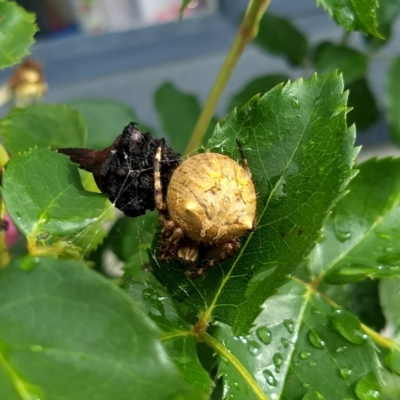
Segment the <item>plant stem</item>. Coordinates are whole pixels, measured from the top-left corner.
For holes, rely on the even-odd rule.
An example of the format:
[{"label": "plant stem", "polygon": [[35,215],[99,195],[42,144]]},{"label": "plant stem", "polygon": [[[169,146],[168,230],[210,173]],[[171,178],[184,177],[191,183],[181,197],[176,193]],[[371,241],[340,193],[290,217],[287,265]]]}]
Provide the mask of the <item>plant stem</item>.
[{"label": "plant stem", "polygon": [[199,339],[208,345],[218,354],[223,358],[226,359],[229,364],[231,364],[242,377],[246,383],[254,393],[258,400],[268,400],[268,398],[261,389],[258,384],[239,360],[222,344],[213,337],[203,330],[202,332],[199,332]]},{"label": "plant stem", "polygon": [[[0,231],[0,269],[4,268],[8,264],[10,260],[10,256],[7,245],[6,240],[6,229],[2,228]],[[9,156],[4,147],[0,144],[0,186],[2,183],[2,177],[3,169],[6,164],[9,160]],[[5,209],[1,196],[0,198],[0,222],[4,222],[5,214]]]},{"label": "plant stem", "polygon": [[271,0],[250,0],[244,17],[232,45],[220,70],[203,109],[195,127],[188,145],[184,154],[188,154],[196,150],[201,144],[219,101],[221,96],[224,91],[236,65],[240,58],[247,44],[257,36],[259,27],[259,22]]}]

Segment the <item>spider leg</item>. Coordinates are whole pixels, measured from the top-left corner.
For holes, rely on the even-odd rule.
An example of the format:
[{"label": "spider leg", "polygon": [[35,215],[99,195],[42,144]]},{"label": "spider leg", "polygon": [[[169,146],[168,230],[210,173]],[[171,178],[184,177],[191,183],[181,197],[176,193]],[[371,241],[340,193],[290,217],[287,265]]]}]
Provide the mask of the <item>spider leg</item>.
[{"label": "spider leg", "polygon": [[242,159],[242,161],[243,167],[249,176],[250,177],[252,176],[248,163],[246,156],[244,152],[244,150],[241,143],[239,139],[236,139],[236,142],[238,146]]},{"label": "spider leg", "polygon": [[153,161],[154,177],[154,196],[156,208],[159,210],[167,210],[167,206],[163,198],[162,186],[161,181],[161,169],[162,151],[163,143],[162,141],[157,150]]},{"label": "spider leg", "polygon": [[184,273],[191,279],[196,279],[205,274],[208,270],[212,268],[219,263],[235,254],[240,247],[240,241],[237,239],[230,242],[217,245],[212,248],[205,254],[204,259],[209,260],[205,263],[195,270],[188,270]]}]

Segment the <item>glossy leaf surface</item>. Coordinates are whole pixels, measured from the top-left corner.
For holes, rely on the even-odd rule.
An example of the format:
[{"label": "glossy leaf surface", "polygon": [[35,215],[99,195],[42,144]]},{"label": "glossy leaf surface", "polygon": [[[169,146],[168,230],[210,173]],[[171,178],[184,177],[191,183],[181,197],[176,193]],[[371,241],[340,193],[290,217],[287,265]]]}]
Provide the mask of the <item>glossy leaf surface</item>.
[{"label": "glossy leaf surface", "polygon": [[125,286],[126,291],[132,298],[136,300],[142,309],[157,325],[163,332],[161,340],[167,352],[175,362],[179,369],[183,380],[204,394],[208,398],[214,385],[209,376],[200,363],[197,352],[197,337],[190,326],[185,319],[181,317],[170,294],[164,290],[161,286],[151,282],[141,283],[128,280]]},{"label": "glossy leaf surface", "polygon": [[17,156],[8,163],[4,173],[2,194],[9,214],[21,232],[27,236],[30,252],[37,254],[61,254],[65,252],[75,256],[85,253],[97,246],[104,236],[103,222],[113,214],[113,207],[105,195],[85,191],[82,185],[79,173],[75,165],[65,156],[46,149],[37,149]]},{"label": "glossy leaf surface", "polygon": [[400,234],[400,159],[387,158],[379,160],[373,159],[358,166],[360,172],[349,185],[349,192],[338,204],[324,226],[322,239],[314,249],[311,255],[309,268],[313,276],[319,280],[324,279],[332,283],[343,283],[361,280],[368,276],[376,278],[383,277],[391,277],[400,275],[400,248],[398,238]]},{"label": "glossy leaf surface", "polygon": [[300,65],[304,59],[307,49],[307,40],[303,33],[296,28],[289,20],[267,13],[262,18],[260,22],[258,35],[255,40],[255,43],[268,52],[285,56],[291,64]]},{"label": "glossy leaf surface", "polygon": [[390,131],[392,138],[397,142],[395,143],[400,144],[400,57],[397,57],[390,65],[388,73],[386,77],[385,88],[385,99],[386,113],[389,124]]},{"label": "glossy leaf surface", "polygon": [[380,38],[382,37],[377,28],[376,13],[378,6],[378,2],[375,0],[315,0],[317,5],[322,6],[327,12],[330,17],[335,19],[337,23],[347,31],[359,30],[360,31],[374,36]]},{"label": "glossy leaf surface", "polygon": [[[84,263],[27,257],[19,260],[14,260],[10,266],[0,272],[0,323],[2,328],[0,334],[0,398],[10,400],[42,398],[72,400],[105,399],[172,399],[179,395],[183,398],[199,398],[186,387],[179,377],[177,369],[168,358],[160,343],[158,329],[125,293],[108,280],[87,268]],[[14,293],[19,293],[17,302]]]},{"label": "glossy leaf surface", "polygon": [[[240,399],[257,399],[254,393],[256,384],[269,399],[291,400],[296,399],[327,399],[332,400],[355,399],[354,387],[359,381],[372,372],[376,377],[380,378],[380,365],[375,347],[361,329],[358,321],[354,328],[341,320],[341,329],[337,329],[337,316],[340,312],[325,301],[308,286],[296,281],[289,283],[282,287],[279,293],[273,296],[264,303],[262,312],[257,318],[250,334],[245,336],[234,336],[230,328],[222,324],[217,330],[216,337],[238,360],[240,368],[234,367],[228,358],[219,361],[220,371],[223,377],[227,398]],[[246,381],[241,374],[241,368],[249,371],[254,378],[255,382]],[[358,342],[350,341],[353,337],[360,338]]]},{"label": "glossy leaf surface", "polygon": [[85,147],[99,150],[110,146],[117,136],[121,134],[125,126],[132,122],[138,123],[138,127],[142,132],[146,132],[150,131],[155,134],[154,130],[145,124],[143,124],[131,108],[127,105],[123,103],[111,100],[88,99],[69,102],[68,106],[77,111],[82,115],[87,125],[88,133],[87,143]]},{"label": "glossy leaf surface", "polygon": [[4,118],[0,120],[0,134],[8,151],[14,154],[28,150],[34,147],[45,148],[51,147],[53,149],[65,147],[84,147],[86,140],[86,124],[82,117],[78,112],[63,105],[53,104],[38,104],[23,108],[17,108],[13,110]]},{"label": "glossy leaf surface", "polygon": [[195,281],[188,280],[182,272],[182,267],[173,263],[159,265],[155,251],[151,257],[154,273],[178,300],[194,307],[205,320],[215,319],[235,327],[235,331],[246,331],[258,314],[266,298],[272,294],[303,261],[317,239],[321,225],[352,174],[351,167],[355,156],[353,131],[346,128],[346,96],[341,78],[334,74],[319,79],[315,76],[304,82],[300,80],[282,87],[278,86],[259,99],[254,99],[240,111],[232,114],[225,122],[217,127],[208,145],[211,150],[224,153],[239,160],[236,138],[242,142],[249,164],[258,195],[257,230],[243,238],[241,248],[236,256],[209,271],[206,276]]},{"label": "glossy leaf surface", "polygon": [[[200,103],[195,95],[182,92],[171,83],[165,83],[158,88],[154,96],[155,107],[158,112],[162,125],[169,138],[168,143],[176,152],[183,154],[201,111]],[[205,137],[208,138],[216,124],[216,120],[212,119],[207,133]]]},{"label": "glossy leaf surface", "polygon": [[13,2],[5,1],[4,0],[0,2],[0,13],[1,17],[0,24],[0,32],[2,32],[0,39],[0,69],[16,64],[25,56],[29,53],[29,48],[34,42],[33,35],[38,31],[35,21],[35,16]]},{"label": "glossy leaf surface", "polygon": [[326,73],[332,72],[336,69],[343,73],[344,81],[346,85],[363,76],[367,70],[368,60],[366,55],[356,50],[342,45],[338,45],[328,42],[321,43],[315,50],[313,61],[318,73],[322,75]]}]

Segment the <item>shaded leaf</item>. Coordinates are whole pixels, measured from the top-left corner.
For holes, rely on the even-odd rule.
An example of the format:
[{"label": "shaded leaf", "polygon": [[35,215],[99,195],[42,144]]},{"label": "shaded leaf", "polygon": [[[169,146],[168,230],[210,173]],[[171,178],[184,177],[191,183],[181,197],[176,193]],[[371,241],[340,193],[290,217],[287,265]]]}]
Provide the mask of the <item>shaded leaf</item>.
[{"label": "shaded leaf", "polygon": [[234,327],[235,332],[247,330],[258,314],[265,299],[276,291],[302,263],[317,239],[321,225],[352,174],[351,168],[356,152],[353,147],[354,131],[346,128],[346,96],[341,78],[334,74],[318,78],[314,76],[306,81],[299,80],[293,83],[276,87],[259,99],[255,98],[239,112],[231,114],[222,125],[218,125],[208,145],[211,150],[225,153],[235,159],[240,158],[235,139],[240,139],[246,153],[258,196],[257,230],[242,239],[242,246],[237,255],[209,271],[204,278],[193,281],[188,280],[182,272],[182,267],[173,263],[159,265],[156,253],[152,253],[151,260],[154,272],[158,278],[179,301],[191,306],[207,321],[211,319],[218,320]]},{"label": "shaded leaf", "polygon": [[[179,395],[189,399],[189,394],[194,395],[181,381],[175,367],[168,358],[160,343],[158,329],[135,305],[133,301],[110,281],[87,268],[83,263],[45,258],[27,258],[14,260],[9,267],[0,272],[0,323],[2,328],[0,334],[0,398],[10,400],[34,398],[63,399],[69,400],[106,399],[170,399]],[[17,302],[14,293],[19,293]]]},{"label": "shaded leaf", "polygon": [[0,134],[8,151],[14,154],[19,152],[26,151],[36,146],[41,148],[84,147],[86,140],[86,125],[81,115],[77,112],[63,105],[51,104],[38,104],[23,108],[15,108],[4,118],[0,120]]},{"label": "shaded leaf", "polygon": [[366,72],[368,64],[368,59],[366,55],[358,51],[342,45],[338,45],[328,42],[324,42],[317,46],[314,53],[313,61],[318,73],[323,74],[332,72],[337,69],[343,74],[344,80],[346,85],[363,76]]},{"label": "shaded leaf", "polygon": [[398,400],[400,397],[400,377],[390,373],[386,370],[384,376],[384,381],[385,383],[382,388],[382,400]]},{"label": "shaded leaf", "polygon": [[381,33],[384,39],[380,39],[372,36],[369,36],[366,38],[371,49],[378,49],[382,46],[389,42],[389,40],[391,37],[393,24],[399,15],[400,13],[400,2],[397,0],[380,0],[379,3],[379,7],[376,12],[377,16],[377,21],[380,33]]},{"label": "shaded leaf", "polygon": [[347,88],[349,91],[348,105],[354,109],[348,114],[348,125],[355,123],[358,130],[365,130],[377,121],[380,115],[374,96],[365,78],[360,78],[350,84]]},{"label": "shaded leaf", "polygon": [[375,278],[400,275],[400,248],[398,238],[400,234],[400,159],[387,158],[379,160],[373,159],[358,166],[360,171],[353,181],[349,184],[349,193],[340,201],[323,227],[323,238],[316,246],[311,254],[309,269],[314,278],[323,279],[331,283],[343,283],[361,280],[368,276]]},{"label": "shaded leaf", "polygon": [[14,2],[3,1],[0,2],[0,13],[1,17],[0,22],[0,32],[2,32],[0,39],[0,69],[16,64],[25,56],[29,53],[29,48],[34,42],[34,35],[38,29],[35,23],[35,15],[28,12]]},{"label": "shaded leaf", "polygon": [[36,254],[66,254],[78,256],[94,249],[104,236],[103,222],[108,219],[113,212],[113,208],[105,195],[84,191],[77,168],[66,156],[44,149],[37,149],[17,156],[8,163],[4,172],[2,194],[9,214],[20,231],[26,235],[30,252]]},{"label": "shaded leaf", "polygon": [[255,43],[259,45],[263,49],[268,52],[275,54],[283,55],[287,58],[289,62],[295,65],[300,65],[303,61],[306,55],[307,49],[307,40],[303,33],[292,24],[290,20],[276,16],[267,12],[262,18],[260,22],[258,35],[255,39]]},{"label": "shaded leaf", "polygon": [[317,5],[322,6],[331,18],[333,17],[338,24],[347,31],[358,30],[367,34],[370,34],[378,38],[383,38],[377,28],[376,18],[376,14],[378,7],[377,0],[315,0]]},{"label": "shaded leaf", "polygon": [[106,241],[110,248],[118,257],[121,261],[127,261],[141,249],[146,247],[150,247],[158,218],[156,212],[148,212],[144,215],[136,218],[123,217],[117,220],[108,234]]},{"label": "shaded leaf", "polygon": [[[167,82],[159,87],[155,93],[154,97],[155,107],[158,113],[164,130],[168,135],[169,139],[168,142],[175,151],[182,154],[184,151],[201,112],[200,104],[196,96],[182,92],[171,83]],[[216,119],[212,119],[204,140],[206,140],[213,130],[216,124]]]},{"label": "shaded leaf", "polygon": [[380,295],[382,307],[386,318],[390,327],[396,332],[400,333],[400,310],[398,306],[399,302],[400,284],[400,279],[386,279],[380,281]]},{"label": "shaded leaf", "polygon": [[87,148],[100,150],[109,146],[114,141],[116,136],[120,135],[124,127],[131,122],[137,122],[139,129],[143,132],[151,132],[155,134],[154,129],[142,123],[130,106],[123,103],[112,100],[100,99],[87,99],[69,102],[68,106],[77,111],[81,114],[86,122],[88,131],[88,136],[86,146]]},{"label": "shaded leaf", "polygon": [[209,375],[204,369],[200,363],[197,352],[197,336],[190,325],[180,315],[170,294],[164,290],[161,286],[155,283],[147,282],[145,284],[129,280],[125,285],[125,289],[130,296],[138,302],[143,310],[157,325],[163,332],[162,341],[163,345],[170,357],[174,360],[180,371],[183,380],[202,393],[208,398],[214,385]]},{"label": "shaded leaf", "polygon": [[[246,336],[234,336],[228,326],[219,323],[215,336],[237,359],[241,368],[245,368],[254,378],[259,388],[271,399],[320,399],[339,400],[356,398],[354,388],[357,383],[371,372],[380,380],[381,368],[376,349],[368,337],[361,331],[360,324],[356,325],[362,342],[357,344],[350,341],[334,328],[334,322],[338,311],[329,304],[308,286],[295,281],[289,283],[282,287],[279,293],[271,297],[264,303],[262,312],[257,318],[250,334]],[[225,360],[219,360],[220,372],[223,376],[227,398],[231,395],[235,399],[256,399],[253,385],[244,379],[239,368],[235,367],[228,356]],[[344,333],[352,327],[343,324]]]},{"label": "shaded leaf", "polygon": [[284,82],[289,80],[288,76],[277,74],[275,75],[268,75],[260,77],[248,83],[248,84],[232,97],[229,103],[228,110],[229,111],[233,110],[236,107],[240,109],[253,97],[259,94],[263,94],[267,92],[277,85]]},{"label": "shaded leaf", "polygon": [[397,144],[400,144],[400,57],[397,57],[391,64],[388,72],[386,77],[385,88],[385,100],[386,114],[389,125],[391,135]]}]

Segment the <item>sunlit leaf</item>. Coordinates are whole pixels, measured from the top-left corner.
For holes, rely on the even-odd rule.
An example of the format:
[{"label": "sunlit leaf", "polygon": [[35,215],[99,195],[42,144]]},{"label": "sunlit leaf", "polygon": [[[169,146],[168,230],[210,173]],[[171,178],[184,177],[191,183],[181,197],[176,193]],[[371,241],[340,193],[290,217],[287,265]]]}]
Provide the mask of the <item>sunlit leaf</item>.
[{"label": "sunlit leaf", "polygon": [[79,256],[86,253],[96,247],[105,234],[103,222],[109,218],[114,209],[105,195],[84,191],[77,168],[66,156],[44,149],[37,149],[17,156],[8,163],[4,172],[2,194],[9,214],[18,228],[27,237],[30,252],[36,254],[46,254]]},{"label": "sunlit leaf", "polygon": [[324,279],[332,283],[341,283],[352,282],[363,279],[367,276],[376,277],[400,276],[400,248],[398,239],[400,234],[400,159],[387,158],[379,160],[374,159],[359,165],[359,173],[349,185],[349,193],[340,201],[323,227],[323,237],[311,253],[309,269],[314,277],[320,280]]},{"label": "sunlit leaf", "polygon": [[180,379],[176,368],[167,356],[159,340],[160,334],[157,328],[124,292],[99,274],[88,269],[84,263],[29,257],[17,260],[0,273],[0,343],[0,398],[6,400],[32,399],[37,398],[75,400],[97,399],[101,400],[162,399],[169,400],[178,396],[186,399],[199,398]]},{"label": "sunlit leaf", "polygon": [[[244,399],[249,400],[258,398],[254,395],[255,384],[271,399],[321,399],[338,400],[356,398],[354,386],[371,372],[379,379],[381,378],[380,364],[375,347],[361,329],[358,321],[355,332],[352,327],[341,321],[341,330],[335,327],[338,310],[329,304],[309,287],[296,281],[286,284],[280,291],[265,302],[262,313],[258,316],[250,334],[245,336],[234,336],[228,326],[219,324],[215,336],[238,361],[240,368],[232,363],[229,356],[219,361],[220,369],[224,381],[227,398]],[[354,335],[356,331],[360,339],[356,344],[348,339],[352,337],[345,334],[348,330]],[[241,368],[249,372],[254,379],[253,383],[243,377]]]},{"label": "sunlit leaf", "polygon": [[29,48],[34,42],[34,35],[38,29],[35,23],[35,18],[34,14],[29,13],[14,2],[3,1],[0,2],[0,30],[1,34],[0,39],[0,69],[16,64],[25,56],[29,53]]},{"label": "sunlit leaf", "polygon": [[267,13],[262,18],[260,22],[258,35],[255,40],[255,43],[268,52],[275,54],[284,55],[292,64],[297,65],[301,64],[303,61],[307,51],[307,40],[303,33],[299,30],[287,19],[283,18]]},{"label": "sunlit leaf", "polygon": [[390,65],[388,73],[386,77],[385,88],[385,99],[386,113],[391,135],[398,145],[400,142],[400,57],[396,57]]},{"label": "sunlit leaf", "polygon": [[376,13],[378,5],[376,0],[315,0],[316,4],[322,6],[327,12],[330,17],[335,19],[338,24],[348,31],[358,30],[367,34],[370,34],[378,38],[383,38],[377,28]]},{"label": "sunlit leaf", "polygon": [[246,153],[258,196],[257,230],[242,239],[242,247],[236,256],[209,271],[204,278],[193,281],[188,280],[182,272],[183,267],[173,263],[159,264],[156,251],[152,253],[151,260],[154,273],[176,298],[191,307],[206,320],[211,319],[218,320],[234,327],[235,331],[246,331],[254,320],[266,298],[275,292],[302,263],[319,236],[319,231],[330,209],[341,194],[345,185],[352,175],[351,167],[356,153],[353,147],[354,131],[346,127],[346,95],[343,91],[343,82],[339,76],[332,74],[318,79],[315,75],[306,81],[299,80],[293,83],[276,87],[259,99],[255,98],[239,112],[231,114],[223,124],[218,125],[208,145],[211,150],[225,153],[235,159],[240,158],[235,139],[240,139]]},{"label": "sunlit leaf", "polygon": [[34,147],[45,148],[51,147],[53,149],[64,147],[84,147],[86,140],[86,124],[82,117],[78,112],[63,105],[53,104],[38,104],[23,108],[17,108],[13,110],[4,118],[0,120],[0,134],[8,151],[14,154],[19,152],[26,151]]}]

